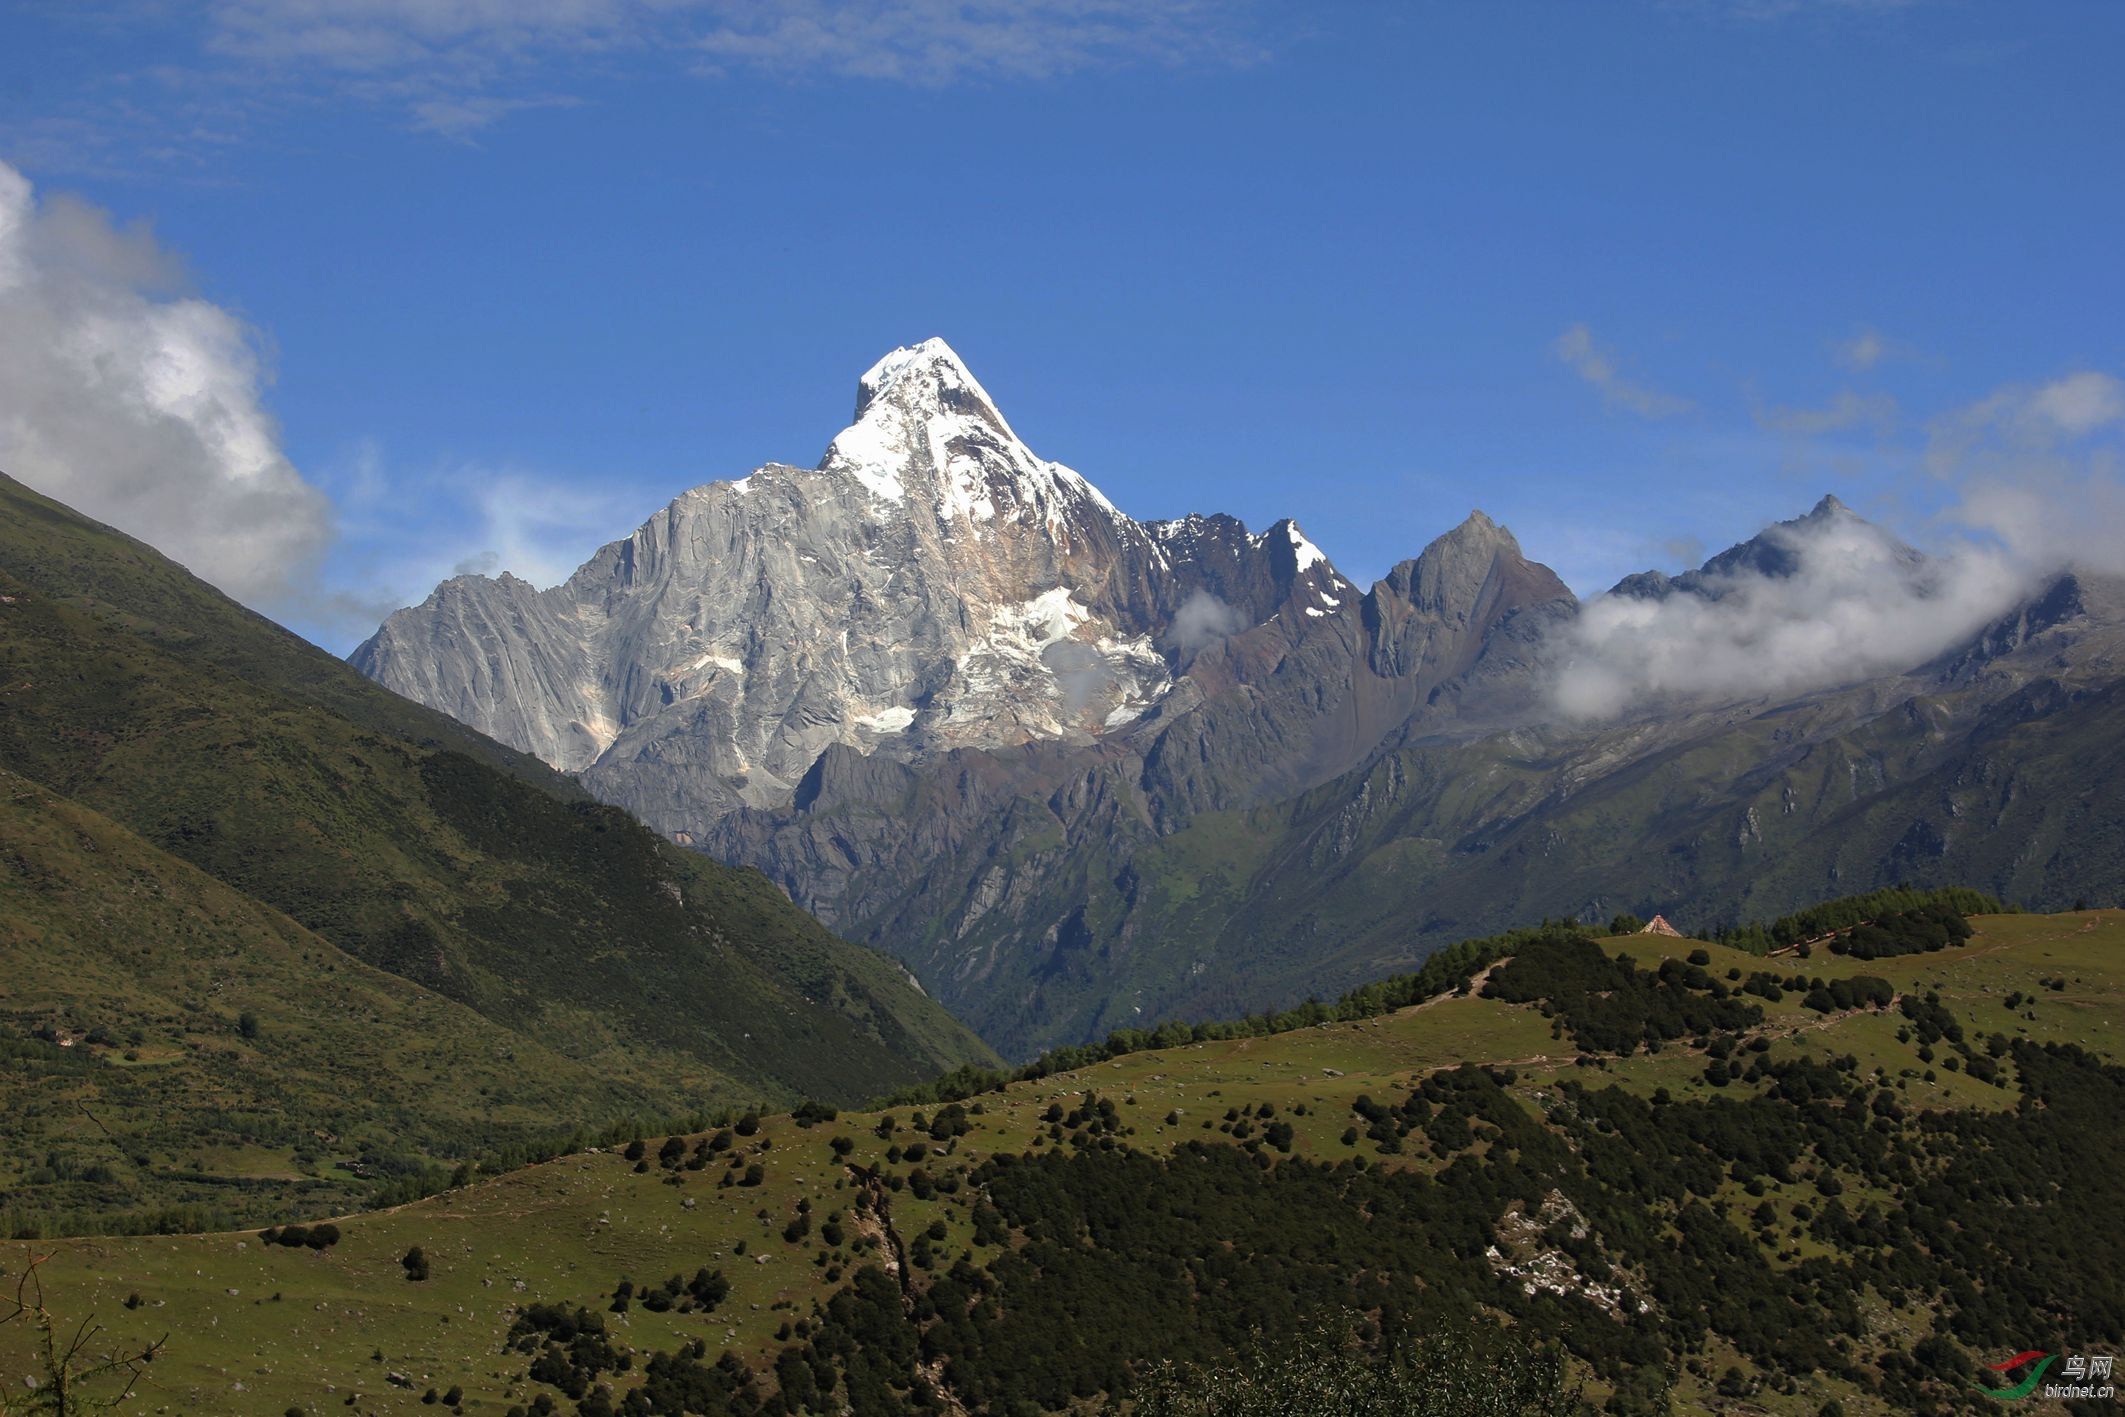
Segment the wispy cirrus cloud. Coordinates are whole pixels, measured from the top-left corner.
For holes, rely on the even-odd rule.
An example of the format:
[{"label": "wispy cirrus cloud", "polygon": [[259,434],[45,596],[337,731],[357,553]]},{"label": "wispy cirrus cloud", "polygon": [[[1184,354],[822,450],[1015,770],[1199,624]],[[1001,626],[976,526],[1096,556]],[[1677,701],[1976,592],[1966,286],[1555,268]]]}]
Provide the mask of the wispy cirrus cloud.
[{"label": "wispy cirrus cloud", "polygon": [[1897,425],[1899,410],[1896,400],[1885,393],[1864,394],[1848,389],[1840,391],[1825,404],[1818,406],[1756,406],[1753,414],[1758,425],[1769,431],[1805,437],[1821,436],[1866,427],[1885,435]]},{"label": "wispy cirrus cloud", "polygon": [[417,512],[407,510],[416,502],[400,495],[357,512],[381,535],[371,539],[394,548],[397,558],[375,568],[372,581],[399,604],[414,604],[443,579],[460,574],[494,575],[506,571],[543,589],[560,583],[574,573],[600,546],[638,525],[651,508],[644,496],[621,479],[566,479],[529,468],[468,463],[419,477]]},{"label": "wispy cirrus cloud", "polygon": [[80,8],[43,17],[44,24],[96,35],[130,22],[155,27],[157,60],[152,67],[110,69],[72,109],[20,116],[0,130],[0,143],[19,160],[57,169],[98,168],[116,154],[181,161],[203,143],[255,135],[290,108],[345,104],[401,114],[411,129],[463,141],[516,113],[571,104],[595,81],[637,73],[690,74],[707,81],[746,71],[785,80],[850,79],[931,87],[967,82],[1041,81],[1091,69],[1249,65],[1267,55],[1258,0],[211,0],[197,7],[172,7],[160,0],[85,0]]},{"label": "wispy cirrus cloud", "polygon": [[346,72],[378,73],[471,58],[484,64],[556,50],[609,48],[654,40],[659,25],[677,6],[636,0],[215,0],[205,7],[205,48],[253,63],[305,65]]},{"label": "wispy cirrus cloud", "polygon": [[462,142],[470,142],[475,135],[513,114],[536,109],[575,107],[578,101],[566,95],[517,98],[474,95],[461,97],[443,97],[419,100],[412,105],[413,124],[417,129]]},{"label": "wispy cirrus cloud", "polygon": [[1081,70],[1139,65],[1246,64],[1265,56],[1242,7],[1216,0],[1172,0],[1149,5],[1132,0],[751,0],[713,6],[713,21],[694,42],[713,63],[754,66],[781,75],[829,75],[931,85],[967,80],[1046,79]]},{"label": "wispy cirrus cloud", "polygon": [[1586,323],[1572,324],[1551,343],[1552,353],[1587,383],[1599,391],[1607,404],[1650,419],[1668,418],[1692,410],[1692,402],[1626,376],[1615,353],[1598,343]]}]

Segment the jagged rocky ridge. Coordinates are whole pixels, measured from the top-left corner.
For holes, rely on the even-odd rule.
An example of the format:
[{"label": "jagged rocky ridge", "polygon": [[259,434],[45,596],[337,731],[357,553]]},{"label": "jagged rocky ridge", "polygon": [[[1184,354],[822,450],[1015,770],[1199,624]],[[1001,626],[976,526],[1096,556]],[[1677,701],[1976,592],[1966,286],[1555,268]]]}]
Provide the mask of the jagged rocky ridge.
[{"label": "jagged rocky ridge", "polygon": [[934,339],[885,357],[860,380],[855,417],[811,471],[771,462],[743,478],[690,490],[626,539],[607,546],[563,585],[543,592],[514,577],[463,576],[444,583],[422,606],[394,614],[352,660],[375,680],[578,774],[596,792],[684,840],[736,806],[783,807],[830,744],[915,762],[960,748],[1003,748],[1029,742],[1083,743],[1156,712],[1212,629],[1323,612],[1350,588],[1291,522],[1256,536],[1225,516],[1141,525],[1120,513],[1078,473],[1032,454],[950,348]]},{"label": "jagged rocky ridge", "polygon": [[[1030,453],[952,351],[935,340],[888,356],[861,380],[855,419],[811,471],[776,464],[690,492],[556,589],[464,576],[387,622],[355,662],[388,685],[579,773],[592,791],[720,858],[758,866],[839,931],[887,947],[997,1047],[1013,1054],[1175,1014],[1203,1016],[1279,1003],[1406,965],[1440,942],[1546,913],[1667,910],[1693,921],[1898,879],[1961,879],[2045,903],[2106,857],[2064,839],[2032,862],[1974,831],[1972,786],[2014,777],[1992,819],[2056,836],[2072,808],[2038,786],[2115,732],[2086,706],[2117,680],[2125,598],[2113,582],[2067,576],[1937,659],[1828,690],[1749,702],[1648,701],[1618,719],[1580,724],[1556,716],[1545,687],[1580,607],[1563,584],[1480,511],[1362,593],[1287,521],[1256,536],[1227,516],[1135,523],[1076,474]],[[1862,536],[1923,596],[1929,565],[1831,499],[1682,575],[1627,577],[1614,596],[1719,600],[1748,579],[1792,576],[1803,547]]]}]

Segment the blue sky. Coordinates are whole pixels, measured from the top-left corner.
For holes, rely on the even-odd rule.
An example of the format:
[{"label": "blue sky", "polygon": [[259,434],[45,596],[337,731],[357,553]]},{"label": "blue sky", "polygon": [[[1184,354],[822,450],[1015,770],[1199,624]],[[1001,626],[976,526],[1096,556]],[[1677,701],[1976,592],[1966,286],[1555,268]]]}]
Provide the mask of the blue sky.
[{"label": "blue sky", "polygon": [[[0,466],[131,530],[337,651],[460,565],[554,577],[686,488],[772,459],[810,465],[847,418],[857,375],[885,350],[937,334],[952,342],[1037,452],[1078,468],[1136,517],[1228,510],[1258,527],[1292,514],[1352,578],[1367,582],[1481,505],[1584,593],[1647,565],[1674,569],[1832,492],[1924,545],[1964,535],[2114,543],[2119,428],[2125,421],[2125,185],[2124,6],[2103,0],[1659,0],[1366,4],[663,0],[108,0],[17,4],[0,7],[0,161],[12,169],[16,284],[7,294],[8,192],[0,185],[0,325],[51,357],[0,354]],[[1987,513],[2002,485],[2048,489],[2010,525]]]}]

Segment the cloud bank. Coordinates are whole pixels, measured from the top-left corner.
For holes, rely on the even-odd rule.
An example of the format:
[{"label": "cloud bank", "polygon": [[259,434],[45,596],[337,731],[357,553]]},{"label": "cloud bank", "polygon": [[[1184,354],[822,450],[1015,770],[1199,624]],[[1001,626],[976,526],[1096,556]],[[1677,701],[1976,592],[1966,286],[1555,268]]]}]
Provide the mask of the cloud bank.
[{"label": "cloud bank", "polygon": [[[2125,485],[2116,435],[2125,424],[2125,384],[2099,371],[2077,371],[2040,386],[2010,386],[1933,422],[1925,461],[1953,497],[1939,522],[1961,534],[1940,554],[1921,558],[1884,530],[1838,509],[1770,528],[1762,540],[1784,556],[1750,557],[1664,596],[1612,594],[1592,599],[1554,647],[1551,704],[1567,720],[1603,719],[1655,702],[1774,699],[1920,667],[2033,596],[2050,579],[2068,568],[2125,576]],[[1789,419],[1788,432],[1828,431],[1851,421],[1831,416],[1815,426]]]},{"label": "cloud bank", "polygon": [[330,505],[282,455],[276,426],[260,403],[266,376],[255,333],[229,311],[181,292],[182,268],[143,227],[118,228],[105,213],[67,196],[39,201],[29,181],[12,167],[0,163],[0,428],[0,470],[101,520],[141,537],[236,598],[259,608],[284,610],[310,592],[318,561],[334,539]]},{"label": "cloud bank", "polygon": [[1681,590],[1660,599],[1609,594],[1588,603],[1567,635],[1567,648],[1551,691],[1556,707],[1570,719],[1607,718],[1641,703],[1688,699],[1725,700],[1779,697],[1915,667],[1963,640],[2008,608],[2027,581],[2005,556],[1975,548],[1915,565],[1894,537],[1855,518],[1839,517],[1818,525],[1786,524],[1765,534],[1798,561],[1790,576],[1767,575],[1753,569],[1707,579],[1702,594]]}]

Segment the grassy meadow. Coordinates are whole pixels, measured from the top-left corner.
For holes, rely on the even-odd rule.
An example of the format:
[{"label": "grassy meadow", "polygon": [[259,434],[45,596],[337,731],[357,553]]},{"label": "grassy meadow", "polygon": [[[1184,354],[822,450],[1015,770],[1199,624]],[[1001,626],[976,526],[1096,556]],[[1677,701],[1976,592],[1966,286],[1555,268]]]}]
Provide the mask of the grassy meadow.
[{"label": "grassy meadow", "polygon": [[[852,1166],[947,1177],[998,1153],[1038,1153],[1057,1146],[1049,1108],[1112,1099],[1126,1146],[1165,1156],[1187,1141],[1230,1141],[1232,1111],[1268,1103],[1292,1128],[1290,1156],[1334,1163],[1372,1150],[1346,1138],[1358,1096],[1391,1097],[1425,1075],[1472,1061],[1511,1066],[1511,1096],[1540,1118],[1568,1079],[1613,1081],[1633,1090],[1705,1095],[1704,1059],[1686,1045],[1585,1062],[1534,1006],[1449,995],[1375,1019],[1136,1053],[968,1099],[965,1134],[936,1143],[913,1131],[915,1107],[846,1113],[805,1126],[790,1114],[767,1116],[696,1170],[658,1166],[655,1136],[640,1167],[615,1149],[568,1156],[388,1211],[343,1217],[340,1242],[324,1251],[264,1244],[257,1232],[0,1243],[7,1292],[34,1261],[52,1311],[67,1326],[94,1315],[98,1349],[168,1338],[124,1410],[161,1413],[416,1412],[429,1389],[461,1388],[462,1410],[498,1414],[540,1391],[503,1342],[520,1307],[537,1300],[604,1310],[622,1277],[642,1286],[705,1267],[726,1276],[731,1292],[711,1313],[608,1313],[614,1338],[646,1353],[694,1340],[765,1366],[795,1319],[812,1314],[847,1280],[873,1227],[856,1213]],[[2125,911],[1982,917],[1972,940],[1940,953],[1858,963],[1822,951],[1767,966],[1824,977],[1872,972],[1902,991],[1935,991],[1972,1032],[2078,1044],[2114,1063],[2125,1005]],[[1853,1055],[1920,1109],[2005,1108],[2017,1097],[2006,1076],[1993,1085],[1922,1062],[1892,1013],[1813,1014],[1793,994],[1764,1010],[1769,1057]],[[971,1193],[897,1191],[890,1197],[890,1223],[901,1238],[923,1234],[940,1257],[977,1256]],[[1635,935],[1602,943],[1645,964],[1703,949],[1715,975],[1766,968],[1767,960],[1699,941]],[[1758,1396],[1746,1411],[1810,1413],[1835,1396],[1852,1412],[1880,1410],[1842,1384],[1817,1377],[1790,1398]],[[19,1398],[34,1367],[28,1324],[0,1325],[0,1389]],[[1812,1244],[1789,1223],[1798,1187],[1775,1187],[1766,1201],[1781,1218],[1764,1233],[1786,1264]],[[1704,1377],[1684,1373],[1677,1403],[1712,1402],[1708,1374],[1725,1370],[1715,1345]],[[418,1245],[429,1261],[428,1279],[410,1281],[400,1259]],[[1436,1166],[1436,1157],[1370,1155],[1374,1166]],[[816,1223],[799,1239],[786,1236],[803,1203]],[[827,1220],[839,1221],[840,1245],[826,1243]],[[1882,1310],[1885,1329],[1906,1317]],[[1735,1210],[1759,1203],[1736,1192]]]}]

